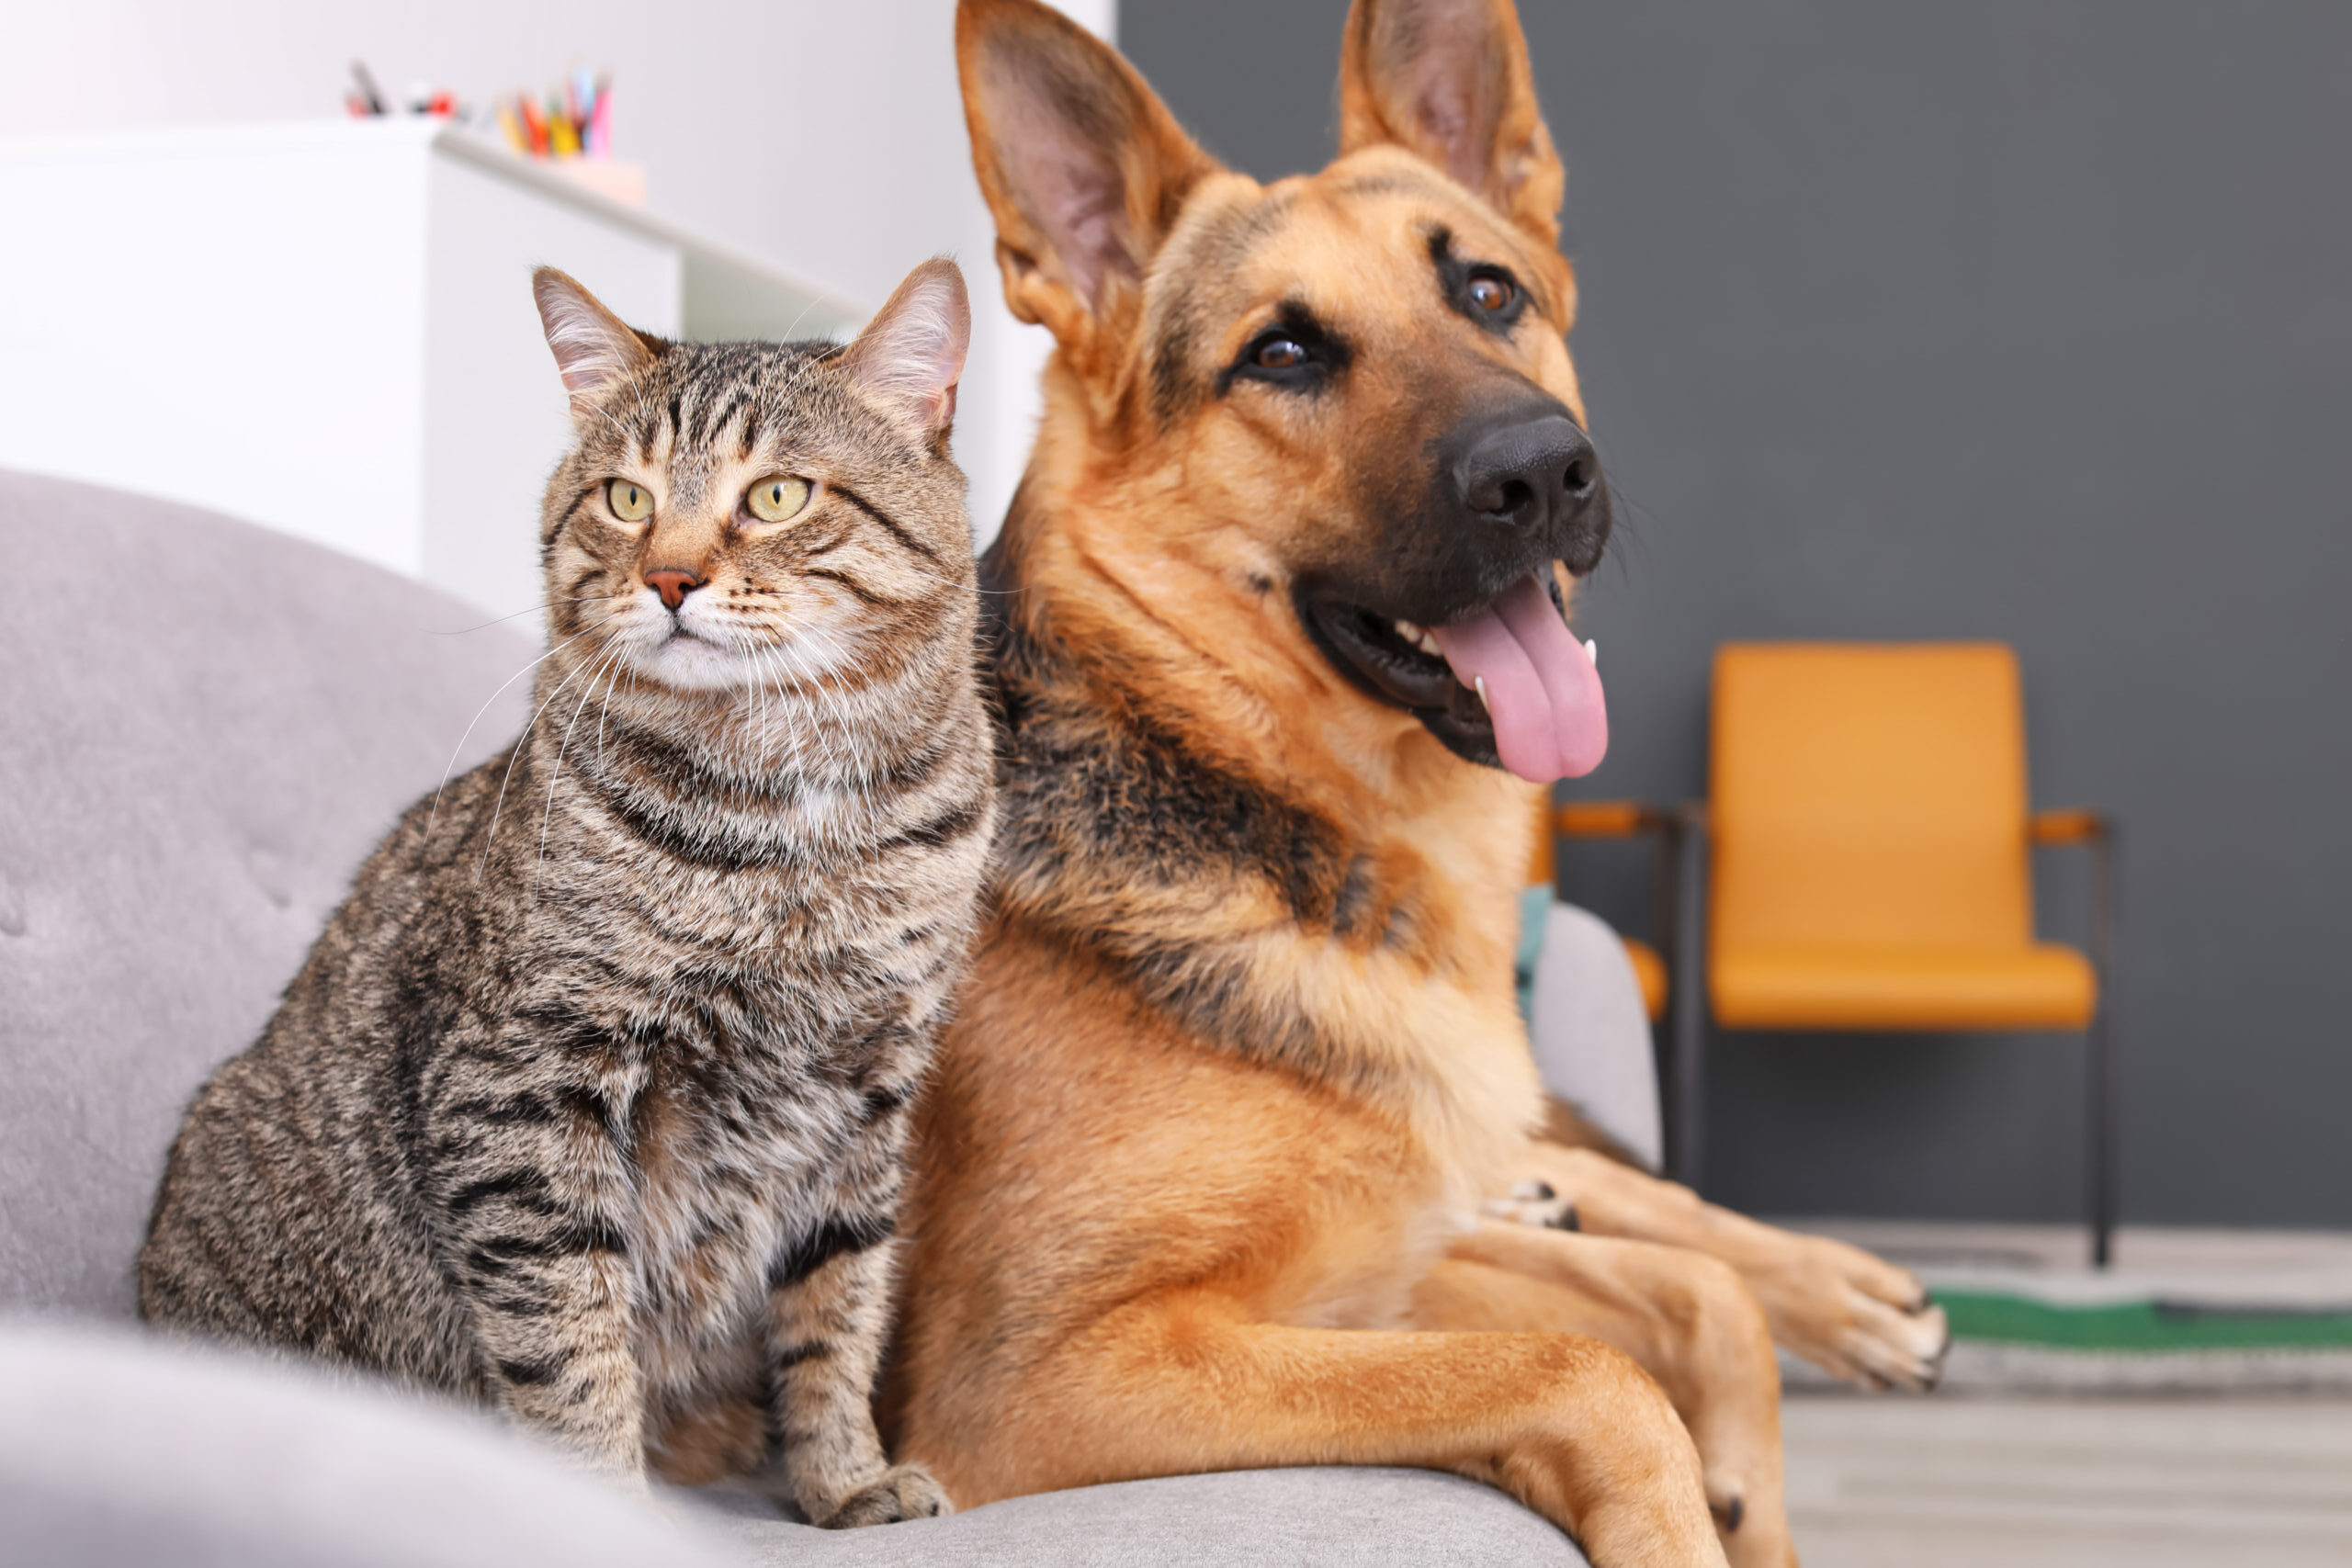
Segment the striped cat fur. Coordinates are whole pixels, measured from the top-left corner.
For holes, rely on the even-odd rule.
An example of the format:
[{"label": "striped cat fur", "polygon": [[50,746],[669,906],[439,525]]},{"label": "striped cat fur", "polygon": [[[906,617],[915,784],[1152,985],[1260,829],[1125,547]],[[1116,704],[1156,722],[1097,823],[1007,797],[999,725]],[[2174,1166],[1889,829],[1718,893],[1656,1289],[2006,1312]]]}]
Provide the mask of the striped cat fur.
[{"label": "striped cat fur", "polygon": [[673,344],[632,332],[558,272],[535,279],[542,317],[571,398],[578,440],[548,484],[542,527],[549,632],[529,728],[514,747],[413,807],[365,865],[262,1037],[199,1091],[174,1147],[139,1266],[142,1314],[172,1328],[277,1346],[493,1404],[616,1476],[695,1483],[748,1475],[816,1523],[849,1526],[945,1511],[945,1497],[920,1469],[887,1465],[869,1403],[888,1325],[907,1114],[966,958],[993,826],[990,730],[974,671],[976,599],[962,478],[945,445],[969,324],[961,275],[943,260],[918,268],[854,344]]}]

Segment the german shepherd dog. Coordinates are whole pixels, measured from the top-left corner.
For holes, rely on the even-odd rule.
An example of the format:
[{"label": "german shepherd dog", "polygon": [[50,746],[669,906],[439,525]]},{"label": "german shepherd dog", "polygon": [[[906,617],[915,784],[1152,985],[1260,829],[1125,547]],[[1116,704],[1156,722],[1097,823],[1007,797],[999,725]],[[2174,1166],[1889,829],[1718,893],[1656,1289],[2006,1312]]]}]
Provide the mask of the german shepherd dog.
[{"label": "german shepherd dog", "polygon": [[[1357,0],[1343,40],[1340,157],[1319,174],[1261,186],[1205,156],[1120,56],[1035,0],[961,0],[956,35],[969,129],[1011,309],[1057,339],[1034,459],[988,565],[1002,721],[1001,865],[993,916],[921,1114],[901,1325],[886,1408],[902,1458],[927,1465],[958,1503],[1171,1472],[1338,1462],[1433,1467],[1491,1482],[1560,1525],[1599,1565],[1789,1562],[1773,1339],[1855,1381],[1924,1386],[1944,1348],[1944,1325],[1912,1276],[1847,1247],[1760,1226],[1594,1151],[1537,1138],[1547,1113],[1510,983],[1518,904],[1543,785],[1594,765],[1607,738],[1598,675],[1565,625],[1566,592],[1601,558],[1611,514],[1566,342],[1577,290],[1555,241],[1564,185],[1510,0]],[[1481,1215],[1510,1194],[1550,1225]]]}]

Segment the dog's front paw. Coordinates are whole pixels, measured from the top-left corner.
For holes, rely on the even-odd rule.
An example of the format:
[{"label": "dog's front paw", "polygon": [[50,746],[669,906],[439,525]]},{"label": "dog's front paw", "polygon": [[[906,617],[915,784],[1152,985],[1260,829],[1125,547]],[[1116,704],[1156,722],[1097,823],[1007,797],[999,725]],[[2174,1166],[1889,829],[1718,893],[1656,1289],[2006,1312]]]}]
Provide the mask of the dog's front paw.
[{"label": "dog's front paw", "polygon": [[1766,1310],[1775,1340],[1840,1379],[1869,1388],[1930,1389],[1939,1379],[1951,1339],[1945,1313],[1932,1303],[1917,1277],[1860,1249],[1826,1237],[1789,1235],[1783,1254],[1760,1269],[1743,1271]]},{"label": "dog's front paw", "polygon": [[1574,1231],[1580,1228],[1574,1203],[1560,1195],[1548,1181],[1532,1179],[1516,1183],[1503,1198],[1487,1200],[1482,1210],[1489,1217],[1546,1228]]},{"label": "dog's front paw", "polygon": [[845,1529],[943,1516],[953,1512],[953,1507],[943,1489],[922,1467],[910,1464],[893,1467],[876,1480],[844,1496],[831,1511],[812,1519],[815,1524],[826,1529]]}]

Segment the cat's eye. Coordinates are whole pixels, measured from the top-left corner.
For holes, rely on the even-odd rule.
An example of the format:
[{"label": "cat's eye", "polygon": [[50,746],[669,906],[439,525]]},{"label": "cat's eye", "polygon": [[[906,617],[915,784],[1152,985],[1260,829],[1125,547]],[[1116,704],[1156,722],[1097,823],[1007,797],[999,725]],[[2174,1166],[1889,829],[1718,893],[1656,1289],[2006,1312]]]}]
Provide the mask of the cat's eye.
[{"label": "cat's eye", "polygon": [[793,476],[771,476],[759,481],[746,493],[745,505],[752,516],[763,523],[783,523],[799,514],[808,505],[812,488],[807,479]]},{"label": "cat's eye", "polygon": [[652,494],[636,482],[616,478],[608,482],[606,492],[607,502],[614,515],[621,521],[630,523],[642,522],[650,515],[654,508]]}]

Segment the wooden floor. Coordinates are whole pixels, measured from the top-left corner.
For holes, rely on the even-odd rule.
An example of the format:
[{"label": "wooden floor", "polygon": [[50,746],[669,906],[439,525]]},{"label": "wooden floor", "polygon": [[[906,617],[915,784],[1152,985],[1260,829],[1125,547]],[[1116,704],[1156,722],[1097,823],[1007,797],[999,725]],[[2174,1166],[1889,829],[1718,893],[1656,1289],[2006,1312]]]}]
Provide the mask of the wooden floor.
[{"label": "wooden floor", "polygon": [[1783,1408],[1792,1517],[1805,1568],[2297,1568],[2352,1565],[2352,1403],[2317,1400],[2077,1402],[1792,1395]]},{"label": "wooden floor", "polygon": [[[1792,1522],[1805,1568],[2352,1568],[2352,1399],[2242,1394],[2201,1397],[1861,1396],[1791,1391],[1783,1414]],[[2022,1289],[2060,1301],[2135,1293],[2324,1307],[2352,1303],[2352,1235],[2129,1229],[2119,1233],[2114,1269],[2090,1270],[2078,1228],[1849,1221],[1797,1221],[1794,1227],[1838,1235],[1917,1268],[1932,1284]]]}]

